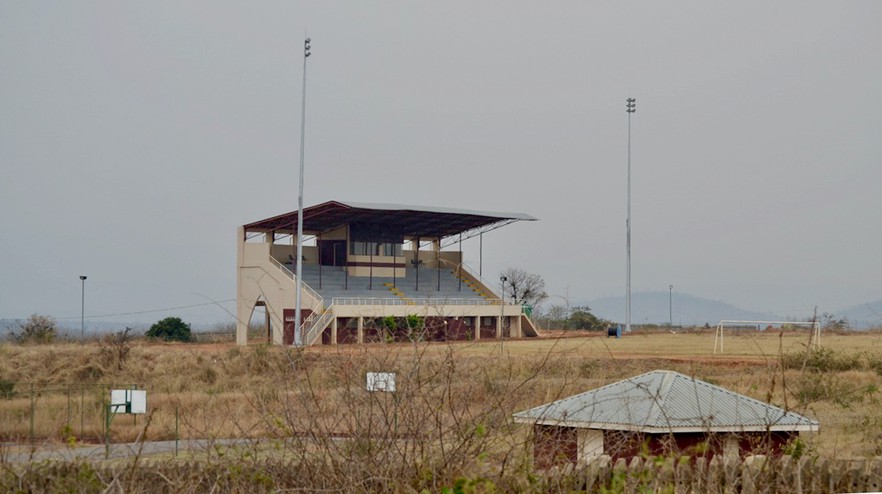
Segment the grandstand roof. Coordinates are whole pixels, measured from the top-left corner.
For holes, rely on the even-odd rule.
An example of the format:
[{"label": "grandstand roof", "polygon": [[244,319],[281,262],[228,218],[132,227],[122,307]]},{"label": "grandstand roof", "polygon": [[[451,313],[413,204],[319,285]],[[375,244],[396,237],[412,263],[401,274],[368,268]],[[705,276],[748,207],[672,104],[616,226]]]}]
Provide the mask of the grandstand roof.
[{"label": "grandstand roof", "polygon": [[583,428],[638,431],[649,433],[694,432],[796,431],[817,431],[820,425],[817,421],[726,389],[673,371],[656,370],[515,414],[515,422]]},{"label": "grandstand roof", "polygon": [[[389,204],[375,204],[333,201],[329,201],[324,203],[305,208],[303,212],[303,230],[312,234],[330,231],[347,224],[358,223],[378,224],[395,231],[406,237],[443,238],[471,231],[488,231],[516,221],[536,221],[536,218],[525,214],[482,211],[473,211],[460,209]],[[297,227],[298,211],[291,212],[244,225],[245,232],[293,232]]]}]

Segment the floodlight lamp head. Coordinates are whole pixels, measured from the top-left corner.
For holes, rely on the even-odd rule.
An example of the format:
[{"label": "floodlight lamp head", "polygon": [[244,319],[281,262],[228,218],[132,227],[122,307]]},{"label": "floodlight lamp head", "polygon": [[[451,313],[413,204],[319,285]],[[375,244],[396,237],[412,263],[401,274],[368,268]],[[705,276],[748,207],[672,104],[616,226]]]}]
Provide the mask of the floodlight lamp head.
[{"label": "floodlight lamp head", "polygon": [[500,281],[504,283],[505,282],[507,281],[507,277],[505,276],[501,276],[500,279]]},{"label": "floodlight lamp head", "polygon": [[88,277],[84,275],[80,275],[82,276],[79,276],[79,278],[81,281],[85,281],[87,278]]}]

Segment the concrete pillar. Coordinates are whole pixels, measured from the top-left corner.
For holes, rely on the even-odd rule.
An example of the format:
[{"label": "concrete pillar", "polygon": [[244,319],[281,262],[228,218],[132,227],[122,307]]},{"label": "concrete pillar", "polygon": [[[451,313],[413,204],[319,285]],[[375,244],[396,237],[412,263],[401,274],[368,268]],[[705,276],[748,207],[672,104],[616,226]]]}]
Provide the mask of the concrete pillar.
[{"label": "concrete pillar", "polygon": [[272,334],[271,331],[273,331],[273,327],[271,323],[271,316],[269,310],[268,311],[266,307],[264,307],[265,311],[265,317],[264,334],[268,337]]},{"label": "concrete pillar", "polygon": [[441,246],[440,239],[436,238],[436,239],[432,240],[432,248],[434,255],[435,266],[436,270],[440,264]]},{"label": "concrete pillar", "polygon": [[517,333],[513,333],[512,336],[513,337],[521,338],[523,336],[522,325],[522,321],[523,317],[519,315],[516,319],[515,329]]},{"label": "concrete pillar", "polygon": [[473,326],[475,330],[474,339],[476,341],[480,340],[481,320],[481,316],[476,316],[478,317],[474,317],[474,322]]},{"label": "concrete pillar", "polygon": [[332,346],[337,344],[337,340],[338,324],[337,319],[335,316],[332,318],[331,325],[331,342]]},{"label": "concrete pillar", "polygon": [[363,344],[364,342],[363,317],[359,316],[357,319],[357,343],[359,344]]},{"label": "concrete pillar", "polygon": [[497,323],[496,334],[497,339],[501,339],[503,334],[502,332],[503,330],[503,323],[502,325],[503,317],[501,316],[496,316]]},{"label": "concrete pillar", "polygon": [[241,226],[237,228],[237,270],[236,274],[237,284],[237,320],[236,341],[237,345],[247,345],[247,340],[248,322],[250,321],[251,307],[248,307],[249,303],[244,300],[242,273],[241,272],[244,261],[244,251],[245,235],[244,228]]}]

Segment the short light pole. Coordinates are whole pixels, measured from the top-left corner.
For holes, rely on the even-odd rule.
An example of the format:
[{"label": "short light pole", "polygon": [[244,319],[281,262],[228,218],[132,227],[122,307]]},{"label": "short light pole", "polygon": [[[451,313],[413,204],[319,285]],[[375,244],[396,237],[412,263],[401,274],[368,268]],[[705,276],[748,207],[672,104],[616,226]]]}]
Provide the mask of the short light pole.
[{"label": "short light pole", "polygon": [[631,116],[636,110],[636,98],[627,98],[626,110],[628,114],[628,142],[627,165],[627,208],[626,231],[626,286],[626,326],[625,331],[631,333]]},{"label": "short light pole", "polygon": [[505,295],[505,284],[507,280],[507,276],[500,276],[501,288],[501,307],[499,325],[500,351],[503,347],[504,333],[503,323],[504,315],[504,309],[505,303],[504,299]]},{"label": "short light pole", "polygon": [[87,276],[81,275],[79,277],[81,281],[81,345],[84,345],[84,287]]},{"label": "short light pole", "polygon": [[669,286],[669,327],[672,328],[672,290],[673,286],[671,283]]}]

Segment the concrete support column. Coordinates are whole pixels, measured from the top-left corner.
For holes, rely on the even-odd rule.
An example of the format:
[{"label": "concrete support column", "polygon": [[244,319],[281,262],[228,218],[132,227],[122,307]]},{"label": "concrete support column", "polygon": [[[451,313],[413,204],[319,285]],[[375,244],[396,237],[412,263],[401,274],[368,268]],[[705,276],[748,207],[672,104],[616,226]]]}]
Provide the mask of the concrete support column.
[{"label": "concrete support column", "polygon": [[267,339],[271,341],[271,337],[273,329],[270,313],[266,306],[264,307],[265,311],[265,316],[264,335],[266,335]]},{"label": "concrete support column", "polygon": [[475,330],[474,339],[476,341],[480,340],[481,334],[480,335],[481,327],[481,316],[476,316],[478,317],[474,317],[474,322],[473,326]]},{"label": "concrete support column", "polygon": [[236,341],[237,345],[247,345],[248,338],[247,331],[253,306],[249,306],[250,301],[246,301],[243,287],[242,270],[244,262],[244,253],[245,233],[244,228],[241,226],[237,228],[237,274],[236,272],[237,284],[237,320]]},{"label": "concrete support column", "polygon": [[497,339],[501,339],[503,334],[503,317],[501,316],[496,316],[497,323],[496,334]]},{"label": "concrete support column", "polygon": [[523,337],[522,324],[523,317],[519,315],[516,319],[515,330],[516,330],[516,334],[512,334],[513,338],[514,337],[520,338]]},{"label": "concrete support column", "polygon": [[357,319],[357,343],[359,344],[363,344],[364,342],[364,338],[363,317],[359,316]]},{"label": "concrete support column", "polygon": [[331,323],[331,343],[332,345],[336,345],[338,341],[338,325],[337,318],[333,316]]},{"label": "concrete support column", "polygon": [[437,270],[440,265],[441,246],[440,239],[437,238],[432,240],[432,249],[434,256],[433,258],[435,263],[435,267]]}]

